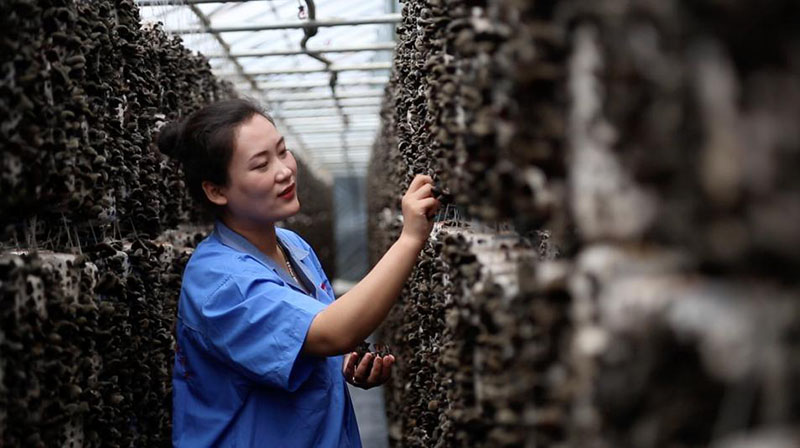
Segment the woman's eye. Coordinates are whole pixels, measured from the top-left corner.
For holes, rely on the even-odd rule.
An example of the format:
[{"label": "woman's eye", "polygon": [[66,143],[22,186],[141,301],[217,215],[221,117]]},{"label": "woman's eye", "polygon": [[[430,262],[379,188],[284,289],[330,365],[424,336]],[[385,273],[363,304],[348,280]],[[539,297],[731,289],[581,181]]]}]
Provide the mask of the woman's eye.
[{"label": "woman's eye", "polygon": [[279,155],[282,157],[286,155],[289,151],[289,149],[284,149]]},{"label": "woman's eye", "polygon": [[262,163],[254,167],[254,169],[259,169],[263,168],[267,166],[267,163],[265,162],[263,163]]}]

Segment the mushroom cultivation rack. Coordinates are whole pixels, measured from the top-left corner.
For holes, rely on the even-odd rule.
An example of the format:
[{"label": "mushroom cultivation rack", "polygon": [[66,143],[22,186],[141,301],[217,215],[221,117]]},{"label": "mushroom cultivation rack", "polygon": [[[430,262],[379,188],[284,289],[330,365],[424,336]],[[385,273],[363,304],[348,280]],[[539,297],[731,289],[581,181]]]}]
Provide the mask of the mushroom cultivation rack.
[{"label": "mushroom cultivation rack", "polygon": [[[132,0],[13,0],[0,2],[3,37],[0,41],[0,166],[0,429],[1,446],[170,446],[171,368],[175,353],[172,330],[182,271],[191,251],[208,231],[208,219],[191,205],[178,164],[159,153],[152,142],[160,126],[210,102],[235,95],[234,85],[215,76],[207,59],[190,50],[160,25],[141,22],[140,11]],[[331,178],[305,160],[298,160],[304,209],[285,225],[302,233],[316,249],[327,272],[333,275]]]},{"label": "mushroom cultivation rack", "polygon": [[512,0],[461,1],[406,1],[379,137],[368,173],[372,254],[376,260],[396,238],[403,224],[396,214],[404,187],[417,172],[432,174],[448,203],[379,339],[397,349],[397,368],[387,394],[388,423],[394,447],[787,447],[800,445],[800,286],[797,274],[800,262],[800,68],[800,5],[792,0],[719,2],[575,0],[521,2]]}]

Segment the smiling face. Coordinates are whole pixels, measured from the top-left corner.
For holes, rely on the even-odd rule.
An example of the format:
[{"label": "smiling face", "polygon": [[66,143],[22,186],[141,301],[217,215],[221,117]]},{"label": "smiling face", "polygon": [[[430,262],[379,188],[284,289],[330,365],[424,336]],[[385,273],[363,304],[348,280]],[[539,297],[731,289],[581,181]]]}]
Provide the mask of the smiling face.
[{"label": "smiling face", "polygon": [[300,207],[296,192],[296,180],[297,164],[292,154],[286,148],[284,139],[270,121],[260,114],[256,114],[239,127],[235,135],[232,158],[228,167],[229,182],[227,186],[202,185],[209,199],[216,204],[224,207],[224,213],[227,218],[243,226],[258,227],[287,218],[297,213]]}]

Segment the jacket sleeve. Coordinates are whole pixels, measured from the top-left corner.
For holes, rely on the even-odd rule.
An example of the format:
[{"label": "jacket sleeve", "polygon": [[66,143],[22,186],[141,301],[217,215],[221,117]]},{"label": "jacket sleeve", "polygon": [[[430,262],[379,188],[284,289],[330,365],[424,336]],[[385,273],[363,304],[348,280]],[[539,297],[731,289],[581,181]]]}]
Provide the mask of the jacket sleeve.
[{"label": "jacket sleeve", "polygon": [[279,280],[234,274],[229,276],[217,290],[206,300],[201,308],[205,336],[211,354],[252,381],[290,391],[296,391],[309,376],[315,365],[325,359],[301,354],[301,350],[313,319],[326,305],[289,288]]}]

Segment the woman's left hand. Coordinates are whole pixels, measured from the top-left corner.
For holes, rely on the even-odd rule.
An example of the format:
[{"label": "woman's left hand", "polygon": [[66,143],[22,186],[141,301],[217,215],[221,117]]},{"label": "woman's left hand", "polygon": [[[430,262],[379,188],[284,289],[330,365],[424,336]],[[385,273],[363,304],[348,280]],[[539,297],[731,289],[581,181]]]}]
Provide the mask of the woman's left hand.
[{"label": "woman's left hand", "polygon": [[[395,361],[394,356],[390,354],[383,357],[378,356],[373,353],[366,353],[362,358],[357,367],[355,363],[358,356],[354,351],[346,356],[343,367],[343,374],[347,382],[352,385],[366,390],[383,384],[391,377],[391,368]],[[369,370],[370,361],[374,358],[370,372]]]}]

